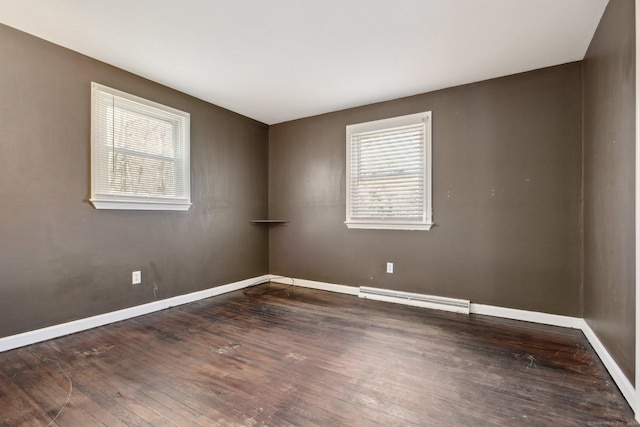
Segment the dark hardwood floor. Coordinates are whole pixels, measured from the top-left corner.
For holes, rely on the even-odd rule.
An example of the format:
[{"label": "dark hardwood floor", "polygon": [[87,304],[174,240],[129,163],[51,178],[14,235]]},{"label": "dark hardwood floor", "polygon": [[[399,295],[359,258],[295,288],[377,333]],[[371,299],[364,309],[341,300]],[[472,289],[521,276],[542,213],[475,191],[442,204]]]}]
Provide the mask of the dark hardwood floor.
[{"label": "dark hardwood floor", "polygon": [[176,425],[181,426],[336,426],[513,426],[618,425],[633,424],[633,413],[580,331],[473,315],[469,316],[365,300],[350,296],[273,284],[236,292],[0,354],[0,426]]}]

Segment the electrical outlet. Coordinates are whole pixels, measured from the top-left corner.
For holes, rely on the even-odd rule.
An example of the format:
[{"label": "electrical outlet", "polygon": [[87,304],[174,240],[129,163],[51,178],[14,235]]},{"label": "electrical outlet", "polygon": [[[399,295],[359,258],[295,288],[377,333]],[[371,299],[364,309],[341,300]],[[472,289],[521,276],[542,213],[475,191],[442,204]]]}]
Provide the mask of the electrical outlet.
[{"label": "electrical outlet", "polygon": [[132,272],[132,284],[140,284],[141,282],[141,271],[136,271]]},{"label": "electrical outlet", "polygon": [[386,272],[389,273],[393,273],[393,269],[394,267],[392,262],[387,262],[386,267]]}]

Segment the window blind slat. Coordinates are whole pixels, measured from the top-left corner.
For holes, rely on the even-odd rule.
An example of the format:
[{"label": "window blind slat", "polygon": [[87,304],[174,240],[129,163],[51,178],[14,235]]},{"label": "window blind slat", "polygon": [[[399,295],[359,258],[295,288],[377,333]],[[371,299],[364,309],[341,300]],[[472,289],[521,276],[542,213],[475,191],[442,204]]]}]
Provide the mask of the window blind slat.
[{"label": "window blind slat", "polygon": [[188,114],[93,83],[92,96],[92,200],[98,202],[102,199],[128,202],[133,201],[147,201],[158,199],[190,204],[189,139],[189,118]]},{"label": "window blind slat", "polygon": [[[386,220],[390,218],[421,222],[425,222],[427,209],[426,192],[426,131],[425,118],[429,114],[424,112],[414,123],[386,128],[348,132],[349,180],[347,188],[349,196],[347,219],[352,221],[363,220]],[[368,123],[354,126],[368,127]]]}]

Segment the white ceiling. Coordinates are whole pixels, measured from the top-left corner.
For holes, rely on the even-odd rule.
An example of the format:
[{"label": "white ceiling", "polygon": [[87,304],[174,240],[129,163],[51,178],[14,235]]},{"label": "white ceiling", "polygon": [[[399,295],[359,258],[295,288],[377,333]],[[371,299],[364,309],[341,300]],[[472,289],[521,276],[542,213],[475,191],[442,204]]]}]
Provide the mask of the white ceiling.
[{"label": "white ceiling", "polygon": [[0,22],[268,124],[290,120],[583,59],[608,0],[107,0],[0,0]]}]

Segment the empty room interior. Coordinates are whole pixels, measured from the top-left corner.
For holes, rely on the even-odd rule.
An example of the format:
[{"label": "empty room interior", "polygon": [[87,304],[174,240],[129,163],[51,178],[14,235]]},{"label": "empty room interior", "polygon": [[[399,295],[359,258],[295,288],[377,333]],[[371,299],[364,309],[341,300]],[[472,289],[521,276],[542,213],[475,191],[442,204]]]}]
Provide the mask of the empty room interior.
[{"label": "empty room interior", "polygon": [[635,0],[484,0],[316,1],[0,0],[0,425],[393,426],[633,425],[640,410],[637,281],[637,8]]}]

